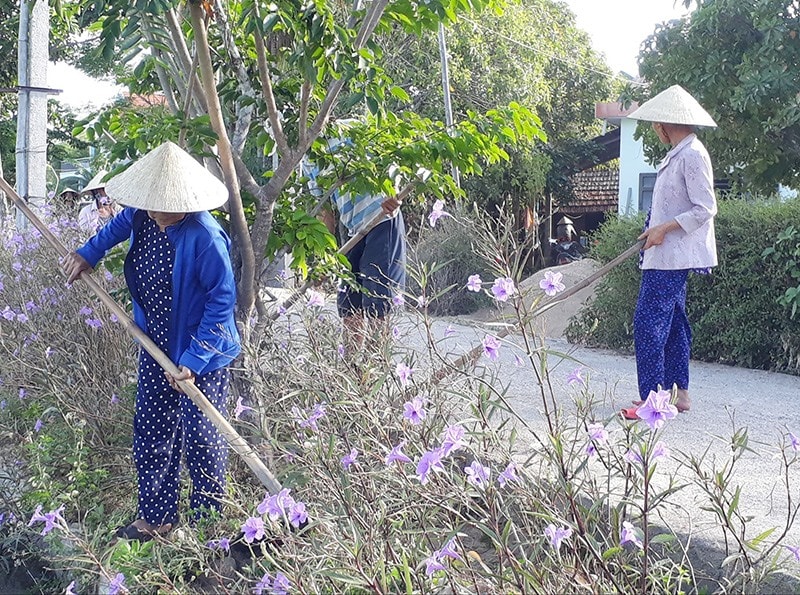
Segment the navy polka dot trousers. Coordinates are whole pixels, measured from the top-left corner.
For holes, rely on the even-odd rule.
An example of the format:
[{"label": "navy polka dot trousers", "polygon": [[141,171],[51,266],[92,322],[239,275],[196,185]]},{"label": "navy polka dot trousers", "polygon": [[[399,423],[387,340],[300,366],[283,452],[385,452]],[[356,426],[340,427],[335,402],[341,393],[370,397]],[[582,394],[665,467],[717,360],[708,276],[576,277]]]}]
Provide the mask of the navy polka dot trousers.
[{"label": "navy polka dot trousers", "polygon": [[675,383],[679,389],[688,389],[689,379],[689,362],[691,343],[691,332],[685,309],[688,270],[666,270],[644,269],[642,273],[639,295],[634,316],[634,337],[639,395],[642,400],[646,399],[650,392],[660,387],[669,391]]}]

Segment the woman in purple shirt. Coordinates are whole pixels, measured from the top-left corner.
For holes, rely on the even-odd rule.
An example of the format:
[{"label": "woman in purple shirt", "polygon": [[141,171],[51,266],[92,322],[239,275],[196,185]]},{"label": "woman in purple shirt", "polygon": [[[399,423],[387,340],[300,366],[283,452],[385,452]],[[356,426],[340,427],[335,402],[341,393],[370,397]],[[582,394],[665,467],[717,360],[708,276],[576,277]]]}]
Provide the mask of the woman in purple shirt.
[{"label": "woman in purple shirt", "polygon": [[[689,410],[689,363],[691,332],[685,309],[687,276],[690,271],[706,274],[717,264],[717,260],[713,219],[717,211],[711,162],[708,153],[694,133],[695,126],[717,127],[714,120],[691,95],[678,85],[674,85],[646,102],[627,117],[652,122],[653,129],[661,142],[672,147],[658,167],[651,208],[644,231],[638,239],[645,241],[641,262],[642,278],[634,319],[634,330],[639,396],[643,402],[652,391],[677,389],[676,408],[682,412]],[[622,410],[625,418],[636,419],[636,407]]]}]

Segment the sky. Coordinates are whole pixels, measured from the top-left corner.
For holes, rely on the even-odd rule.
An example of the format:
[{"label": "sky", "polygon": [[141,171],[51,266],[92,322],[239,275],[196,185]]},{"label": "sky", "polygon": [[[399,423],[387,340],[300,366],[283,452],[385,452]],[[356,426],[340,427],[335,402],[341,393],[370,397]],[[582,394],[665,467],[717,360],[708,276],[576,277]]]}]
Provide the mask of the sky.
[{"label": "sky", "polygon": [[[641,42],[653,32],[657,23],[684,16],[687,12],[680,0],[563,0],[575,14],[578,27],[589,33],[594,49],[605,56],[607,62],[613,71],[622,71],[635,76],[639,75],[636,60]],[[64,90],[57,99],[82,115],[89,110],[89,106],[98,107],[112,101],[123,89],[106,82],[93,80],[70,65],[50,63],[48,70],[48,87]]]},{"label": "sky", "polygon": [[575,13],[578,27],[590,35],[594,49],[605,56],[608,64],[614,72],[622,71],[638,77],[638,66],[636,60],[641,42],[654,32],[656,24],[685,16],[688,12],[681,0],[562,0]]}]

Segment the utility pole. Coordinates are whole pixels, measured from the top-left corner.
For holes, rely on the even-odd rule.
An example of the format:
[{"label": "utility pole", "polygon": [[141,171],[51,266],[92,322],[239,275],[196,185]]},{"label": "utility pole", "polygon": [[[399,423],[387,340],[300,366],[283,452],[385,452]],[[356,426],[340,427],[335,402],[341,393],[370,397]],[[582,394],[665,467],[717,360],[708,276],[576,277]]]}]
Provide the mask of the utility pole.
[{"label": "utility pole", "polygon": [[[451,101],[449,76],[448,57],[445,34],[443,23],[439,22],[438,36],[442,76],[442,81],[445,112],[445,120],[449,132],[452,131],[454,123]],[[456,165],[452,165],[452,175],[457,186],[460,188],[460,174]]]},{"label": "utility pole", "polygon": [[[47,108],[47,72],[49,41],[49,8],[47,0],[20,0],[20,11],[18,63],[19,104],[18,111],[16,153],[16,173],[18,194],[34,207],[41,207],[45,204],[46,186]],[[16,220],[18,229],[25,229],[29,223],[22,213],[18,213]]]}]

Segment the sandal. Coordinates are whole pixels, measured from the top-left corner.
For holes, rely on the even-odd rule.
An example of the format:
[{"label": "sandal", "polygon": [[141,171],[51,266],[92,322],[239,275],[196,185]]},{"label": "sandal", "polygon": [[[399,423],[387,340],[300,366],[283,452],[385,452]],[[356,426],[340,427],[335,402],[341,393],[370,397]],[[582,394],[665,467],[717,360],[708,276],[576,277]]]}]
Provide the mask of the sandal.
[{"label": "sandal", "polygon": [[634,407],[622,408],[620,411],[620,413],[624,419],[632,421],[636,421],[640,419],[640,418],[637,412],[639,406],[632,406]]},{"label": "sandal", "polygon": [[[152,540],[157,534],[160,538],[164,536],[172,530],[172,525],[165,525],[154,530],[142,530],[135,525],[136,519],[129,524],[118,527],[115,533],[115,537],[122,538],[143,543]],[[166,530],[161,532],[161,529],[166,526],[170,527]]]}]

